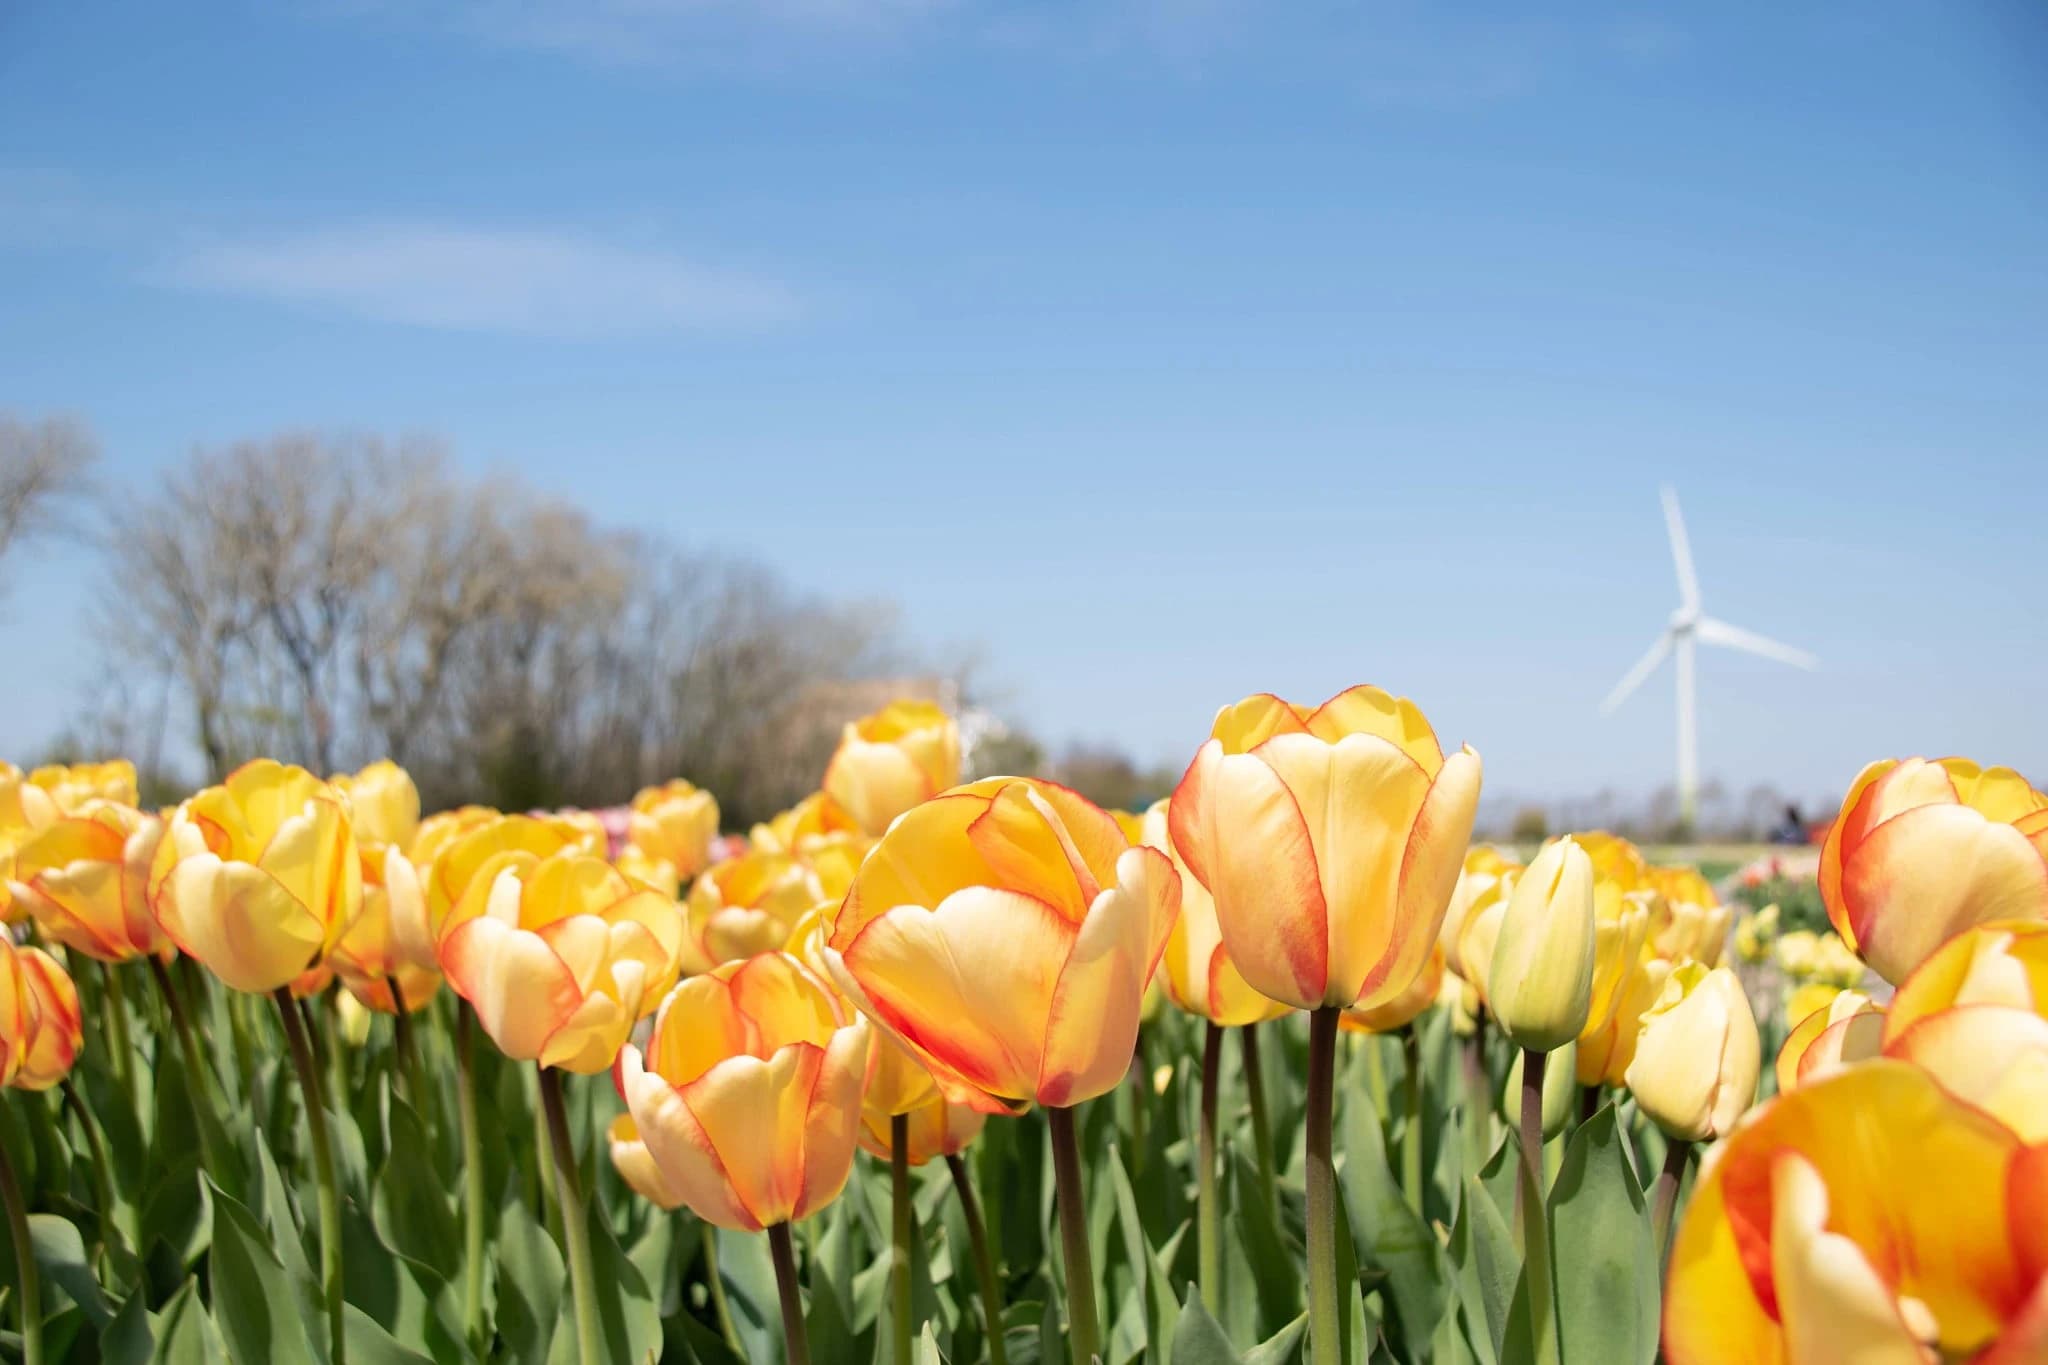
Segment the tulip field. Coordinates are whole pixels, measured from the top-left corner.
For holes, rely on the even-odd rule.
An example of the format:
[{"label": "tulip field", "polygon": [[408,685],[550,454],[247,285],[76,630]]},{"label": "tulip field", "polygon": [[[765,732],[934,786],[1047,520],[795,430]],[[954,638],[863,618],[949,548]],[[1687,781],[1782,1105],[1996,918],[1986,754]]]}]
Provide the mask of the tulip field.
[{"label": "tulip field", "polygon": [[143,810],[126,761],[0,773],[0,1195],[0,1360],[397,1365],[401,1362],[1246,1365],[1435,1362],[1439,1365],[2048,1362],[2048,798],[2012,771],[1956,759],[1873,762],[1848,788],[1813,879],[1832,931],[1782,926],[1777,905],[1737,913],[1702,873],[1595,830],[1510,850],[1472,841],[1482,759],[1440,740],[1416,703],[1364,686],[1311,706],[1260,694],[1221,708],[1172,792],[1147,811],[1111,811],[1037,778],[963,779],[958,728],[939,706],[905,700],[848,725],[814,795],[752,830],[723,829],[714,796],[678,778],[615,812],[422,811],[412,779],[389,761],[332,777],[257,759],[165,810]]}]

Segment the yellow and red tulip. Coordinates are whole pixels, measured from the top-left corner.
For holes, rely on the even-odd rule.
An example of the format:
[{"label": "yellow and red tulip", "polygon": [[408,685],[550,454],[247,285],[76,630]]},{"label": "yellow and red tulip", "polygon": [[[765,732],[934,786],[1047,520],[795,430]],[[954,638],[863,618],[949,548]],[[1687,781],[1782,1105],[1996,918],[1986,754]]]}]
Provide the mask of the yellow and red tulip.
[{"label": "yellow and red tulip", "polygon": [[1885,1011],[1857,990],[1834,990],[1825,1004],[1795,1015],[1788,1008],[1788,1018],[1798,1019],[1780,1049],[1775,1064],[1776,1084],[1781,1094],[1842,1067],[1877,1055],[1882,1049]]},{"label": "yellow and red tulip", "polygon": [[1889,1040],[1930,1015],[1957,1005],[2003,1005],[2048,1015],[2048,924],[2040,921],[2002,921],[1973,926],[1942,945],[1900,984],[1888,1008],[1886,1036]]},{"label": "yellow and red tulip", "polygon": [[1991,1114],[2030,1144],[2048,1143],[2048,1019],[2030,1010],[1998,1005],[1961,1005],[1925,1017],[1884,1040],[1884,1054],[1920,1066],[1958,1098]]},{"label": "yellow and red tulip", "polygon": [[822,789],[867,835],[880,836],[899,815],[959,782],[961,762],[958,726],[942,707],[926,701],[899,700],[870,715],[848,724],[825,772]]},{"label": "yellow and red tulip", "polygon": [[748,840],[751,851],[782,853],[798,853],[807,841],[820,836],[838,834],[862,835],[861,827],[846,810],[827,793],[820,791],[807,796],[793,807],[752,828]]},{"label": "yellow and red tulip", "polygon": [[828,897],[819,877],[810,867],[791,854],[749,852],[711,865],[692,885],[685,906],[688,926],[684,947],[684,971],[693,974],[709,971],[712,966],[783,948],[799,918]]},{"label": "yellow and red tulip", "polygon": [[148,876],[164,826],[160,818],[108,801],[93,801],[28,838],[17,852],[13,875],[22,904],[42,934],[72,950],[101,961],[119,962],[163,950],[169,941],[148,906]]},{"label": "yellow and red tulip", "polygon": [[1404,993],[1382,1004],[1368,1009],[1356,1008],[1346,1009],[1340,1016],[1339,1027],[1347,1032],[1386,1033],[1395,1031],[1411,1023],[1439,1001],[1447,975],[1444,950],[1439,945],[1433,947],[1422,971]]},{"label": "yellow and red tulip", "polygon": [[1171,800],[1169,822],[1173,845],[1214,901],[1223,941],[1244,980],[1269,998],[1300,1008],[1374,1008],[1404,993],[1425,965],[1461,870],[1482,780],[1480,760],[1469,748],[1446,756],[1420,709],[1375,687],[1355,687],[1310,710],[1263,694],[1223,708]]},{"label": "yellow and red tulip", "polygon": [[1182,909],[1169,934],[1159,968],[1165,991],[1176,1007],[1229,1028],[1282,1017],[1292,1011],[1285,1003],[1274,1001],[1254,990],[1233,965],[1223,943],[1214,903],[1207,890],[1189,872],[1172,845],[1168,830],[1167,801],[1162,799],[1147,812],[1140,823],[1140,842],[1167,855],[1180,879]]},{"label": "yellow and red tulip", "polygon": [[365,858],[363,909],[339,939],[327,962],[350,996],[371,1011],[395,1014],[401,1004],[410,1013],[430,1002],[442,984],[438,963],[422,966],[401,949],[395,929],[397,921],[417,922],[423,919],[423,892],[416,869],[395,844],[386,844],[381,859]]},{"label": "yellow and red tulip", "polygon": [[[938,1158],[954,1155],[965,1149],[983,1131],[988,1115],[971,1107],[952,1103],[935,1091],[923,1104],[906,1112],[907,1160],[913,1168]],[[878,1158],[887,1159],[892,1155],[892,1117],[879,1113],[871,1106],[863,1108],[859,1145]]]},{"label": "yellow and red tulip", "polygon": [[2010,768],[1984,768],[1962,758],[1912,759],[1874,762],[1856,778],[1823,845],[1818,887],[1837,932],[1882,978],[1897,985],[1944,942],[1971,925],[1994,920],[2048,918],[2048,799]]},{"label": "yellow and red tulip", "polygon": [[393,933],[399,952],[419,966],[438,968],[441,944],[450,927],[450,915],[488,868],[494,872],[504,855],[516,853],[533,860],[563,853],[602,857],[606,850],[601,830],[597,837],[573,823],[553,816],[505,815],[479,807],[468,807],[424,820],[410,860],[418,873],[425,893],[417,903],[401,902],[393,905]]},{"label": "yellow and red tulip", "polygon": [[33,1000],[33,1021],[10,1083],[23,1090],[45,1090],[58,1084],[69,1074],[83,1043],[82,1010],[77,988],[66,968],[51,955],[36,947],[22,947],[16,951],[21,978]]},{"label": "yellow and red tulip", "polygon": [[648,857],[668,862],[680,880],[692,879],[710,863],[711,847],[718,834],[720,812],[714,796],[679,777],[661,785],[642,789],[632,799],[628,821],[628,840]]}]

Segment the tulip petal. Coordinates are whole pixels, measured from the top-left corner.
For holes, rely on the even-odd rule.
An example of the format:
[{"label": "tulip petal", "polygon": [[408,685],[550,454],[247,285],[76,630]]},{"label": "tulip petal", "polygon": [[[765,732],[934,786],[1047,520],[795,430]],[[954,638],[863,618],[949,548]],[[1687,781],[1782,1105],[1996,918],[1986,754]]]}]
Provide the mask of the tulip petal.
[{"label": "tulip petal", "polygon": [[1780,1154],[1771,1164],[1772,1220],[1772,1270],[1788,1365],[1826,1365],[1849,1360],[1861,1365],[1926,1365],[1920,1347],[1903,1321],[1891,1291],[1854,1242],[1827,1229],[1828,1189],[1812,1165],[1795,1152]]},{"label": "tulip petal", "polygon": [[726,1229],[753,1232],[763,1226],[738,1200],[728,1180],[723,1161],[700,1122],[678,1092],[658,1076],[643,1070],[639,1049],[629,1045],[622,1050],[618,1065],[619,1086],[645,1149],[662,1174],[664,1187],[678,1195],[699,1217]]},{"label": "tulip petal", "polygon": [[1963,1005],[1928,1016],[1889,1042],[1884,1052],[1921,1066],[1958,1098],[1992,1114],[2030,1144],[2048,1140],[2048,1020],[2030,1011],[1995,1005]]},{"label": "tulip petal", "polygon": [[843,952],[870,922],[900,905],[934,908],[956,891],[985,884],[991,879],[967,832],[988,806],[988,797],[956,791],[925,802],[904,813],[895,829],[896,837],[882,841],[866,858],[832,926],[830,945]]},{"label": "tulip petal", "polygon": [[1179,905],[1178,879],[1168,859],[1155,848],[1128,849],[1118,867],[1119,882],[1096,897],[1063,968],[1049,1009],[1044,1050],[1034,1094],[1041,1104],[1065,1107],[1107,1092],[1127,1073],[1136,1041],[1141,1003],[1161,945]]},{"label": "tulip petal", "polygon": [[812,1087],[802,1133],[802,1173],[791,1218],[799,1220],[830,1203],[841,1192],[849,1175],[860,1126],[861,1097],[871,1039],[865,1020],[857,1020],[850,1026],[837,1030],[825,1048],[819,1072]]},{"label": "tulip petal", "polygon": [[165,929],[184,953],[201,961],[231,989],[265,994],[287,984],[316,959],[323,947],[325,926],[272,875],[251,863],[225,862],[208,852],[178,861],[162,888],[159,913]]},{"label": "tulip petal", "polygon": [[[1207,864],[1205,882],[1214,899],[1223,940],[1244,979],[1263,994],[1303,1009],[1323,1006],[1329,983],[1329,911],[1319,877],[1312,828],[1279,773],[1258,755],[1226,755],[1213,740],[1202,748],[1176,796],[1171,817],[1176,845],[1199,875]],[[1184,837],[1180,812],[1183,793],[1191,799],[1187,810],[1202,823]],[[1283,734],[1268,745],[1291,738]]]},{"label": "tulip petal", "polygon": [[719,1158],[735,1197],[761,1226],[791,1220],[804,1183],[803,1136],[814,1090],[822,1074],[826,1050],[803,1043],[780,1050],[765,1061],[748,1055],[727,1058],[679,1091]]},{"label": "tulip petal", "polygon": [[572,972],[537,934],[508,926],[486,914],[458,924],[441,945],[441,962],[449,984],[475,1008],[479,1021],[503,1053],[519,1061],[540,1059],[550,1038],[577,1009],[582,997]]},{"label": "tulip petal", "polygon": [[[1942,804],[1917,807],[1879,826],[1863,841],[1843,869],[1842,892],[1855,928],[1855,945],[1873,968],[1889,982],[1900,982],[1946,940],[1970,925],[1997,919],[2038,919],[2048,915],[2048,864],[2022,833],[2009,825],[1991,823],[1967,806]],[[1890,907],[1890,913],[1860,913],[1860,907]]]},{"label": "tulip petal", "polygon": [[1357,1002],[1366,1009],[1402,992],[1420,971],[1438,934],[1459,876],[1475,818],[1483,771],[1480,757],[1468,747],[1449,757],[1439,769],[1409,833],[1401,865],[1396,921],[1398,929],[1391,953],[1383,956],[1376,969],[1368,973]]}]

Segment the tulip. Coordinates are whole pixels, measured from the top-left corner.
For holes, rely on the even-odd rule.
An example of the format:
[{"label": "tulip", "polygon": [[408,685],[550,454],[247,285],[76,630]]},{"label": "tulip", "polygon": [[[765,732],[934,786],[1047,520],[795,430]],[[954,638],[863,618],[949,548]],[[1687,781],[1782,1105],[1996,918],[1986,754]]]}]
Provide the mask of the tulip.
[{"label": "tulip", "polygon": [[2048,923],[2033,921],[2001,921],[1971,927],[1940,947],[1898,987],[1887,1012],[1885,1036],[1888,1042],[1930,1015],[1958,1005],[2003,1005],[2048,1015]]},{"label": "tulip", "polygon": [[634,844],[628,843],[622,847],[612,861],[616,868],[630,878],[654,888],[672,902],[681,896],[681,880],[677,869],[665,859],[650,856]]},{"label": "tulip", "polygon": [[[28,977],[12,935],[0,932],[0,1086],[13,1085],[22,1074],[24,1062],[32,1052],[42,1023],[40,996]],[[0,1194],[4,1199],[12,1238],[21,1324],[21,1357],[27,1365],[43,1365],[42,1313],[36,1250],[26,1212],[26,1206],[6,1142],[0,1139]]]},{"label": "tulip", "polygon": [[33,1020],[19,1048],[18,1064],[9,1083],[20,1090],[42,1091],[58,1085],[70,1072],[83,1042],[83,1021],[79,995],[71,976],[57,960],[35,946],[16,949],[20,976],[34,1002],[27,1015]]},{"label": "tulip", "polygon": [[363,908],[338,941],[327,963],[350,997],[372,1011],[394,1015],[415,1012],[424,1007],[440,989],[441,975],[437,968],[418,964],[401,950],[394,927],[398,920],[418,921],[424,913],[420,907],[424,894],[417,872],[396,843],[386,843],[381,858],[365,857]]},{"label": "tulip", "polygon": [[1832,1365],[1836,1362],[2033,1361],[2048,1351],[2042,1284],[2048,1261],[2039,1231],[2048,1191],[2042,1164],[2007,1127],[1947,1095],[1923,1071],[1882,1058],[1837,1072],[1778,1098],[1737,1129],[1706,1163],[1678,1234],[1665,1296],[1663,1346],[1670,1365],[1723,1365],[1732,1362]]},{"label": "tulip", "polygon": [[1446,975],[1445,956],[1440,946],[1432,950],[1423,970],[1406,992],[1392,1000],[1371,1009],[1346,1009],[1341,1016],[1338,1024],[1343,1031],[1374,1034],[1392,1033],[1407,1027],[1440,999]]},{"label": "tulip", "polygon": [[28,782],[48,795],[56,810],[61,813],[73,813],[92,801],[108,801],[129,806],[139,805],[136,770],[129,760],[119,759],[101,762],[39,767],[28,775]]},{"label": "tulip", "polygon": [[812,869],[791,854],[748,853],[711,865],[690,889],[685,909],[689,927],[684,942],[684,971],[694,975],[711,970],[712,966],[783,948],[801,915],[828,897],[820,879]]},{"label": "tulip", "polygon": [[711,844],[718,834],[719,808],[713,795],[678,777],[663,785],[642,789],[632,799],[628,827],[630,841],[649,857],[667,861],[681,879],[693,878],[709,864]]},{"label": "tulip", "polygon": [[431,866],[441,853],[462,837],[506,817],[492,808],[476,805],[466,805],[430,815],[421,820],[406,852],[417,868],[424,870]]},{"label": "tulip", "polygon": [[169,941],[150,910],[146,891],[149,871],[165,826],[159,818],[112,802],[94,801],[73,815],[61,817],[26,841],[18,851],[13,875],[23,904],[46,937],[98,961],[115,963],[162,951]]},{"label": "tulip", "polygon": [[1926,1017],[1884,1042],[1884,1055],[1910,1062],[1929,1072],[1947,1091],[1998,1119],[2030,1144],[2048,1143],[2048,1020],[2030,1010],[1994,1005],[1955,1006]]},{"label": "tulip", "polygon": [[1643,1016],[1636,1054],[1624,1077],[1641,1110],[1672,1139],[1694,1142],[1724,1137],[1753,1102],[1760,1069],[1760,1041],[1748,999],[1732,970],[1688,963],[1672,970],[1658,999]]},{"label": "tulip", "polygon": [[1818,889],[1837,932],[1886,981],[1898,984],[1944,942],[1971,925],[1994,920],[2048,918],[2048,799],[2009,768],[1984,768],[1961,758],[1885,760],[1866,767],[1852,786],[1822,848]]},{"label": "tulip", "polygon": [[1735,941],[1739,958],[1746,963],[1756,964],[1767,960],[1771,953],[1773,942],[1778,932],[1780,908],[1776,903],[1771,903],[1744,917],[1737,923]]},{"label": "tulip", "polygon": [[1501,923],[1488,974],[1488,1006],[1508,1037],[1525,1050],[1551,1052],[1576,1039],[1588,1024],[1594,978],[1595,919],[1594,880],[1591,861],[1570,837],[1547,846],[1516,882]]},{"label": "tulip", "polygon": [[50,791],[36,783],[13,764],[0,761],[0,831],[11,832],[33,831],[54,822],[62,813]]},{"label": "tulip", "polygon": [[1498,926],[1486,940],[1483,962],[1467,962],[1464,953],[1465,939],[1475,920],[1495,906],[1503,906],[1520,869],[1486,845],[1468,851],[1439,932],[1439,945],[1444,951],[1448,970],[1469,982],[1484,980]]},{"label": "tulip", "polygon": [[682,925],[671,904],[650,888],[634,883],[600,858],[565,850],[542,858],[522,849],[501,852],[482,866],[449,913],[441,944],[441,963],[450,985],[472,1006],[485,1030],[506,1056],[585,1075],[610,1067],[651,990],[674,980],[682,947]]},{"label": "tulip", "polygon": [[[933,1090],[925,1104],[895,1117],[908,1119],[905,1127],[908,1141],[905,1149],[909,1166],[921,1166],[933,1159],[951,1156],[965,1149],[982,1130],[988,1115],[967,1106],[954,1104]],[[886,1161],[893,1156],[890,1117],[878,1114],[873,1106],[865,1106],[858,1140],[861,1147]]]},{"label": "tulip", "polygon": [[1798,1021],[1788,1033],[1775,1062],[1776,1084],[1781,1094],[1845,1066],[1876,1055],[1881,1051],[1885,1011],[1860,992],[1836,989],[1824,1006],[1796,1014],[1788,1007],[1787,1016]]},{"label": "tulip", "polygon": [[942,707],[928,701],[899,700],[868,716],[848,724],[826,770],[822,787],[869,836],[880,836],[898,816],[959,782],[961,761],[958,726]]},{"label": "tulip", "polygon": [[1643,1016],[1661,995],[1672,965],[1661,959],[1640,959],[1625,976],[1617,992],[1616,1006],[1608,1023],[1581,1036],[1576,1045],[1575,1069],[1577,1081],[1583,1086],[1621,1086],[1634,1057],[1640,1036]]},{"label": "tulip", "polygon": [[863,832],[851,815],[828,794],[821,791],[807,796],[795,806],[753,827],[749,834],[749,846],[752,851],[778,853],[797,853],[808,840],[821,835],[844,833],[859,835]]},{"label": "tulip", "polygon": [[1290,1012],[1288,1005],[1262,996],[1248,984],[1232,962],[1222,939],[1214,901],[1204,886],[1188,873],[1186,864],[1173,846],[1168,830],[1168,801],[1161,800],[1149,809],[1140,823],[1140,839],[1132,842],[1158,849],[1170,859],[1181,885],[1181,911],[1169,933],[1161,963],[1166,995],[1179,1008],[1227,1028],[1279,1018]]},{"label": "tulip", "polygon": [[1473,989],[1477,1004],[1484,1005],[1487,999],[1491,966],[1517,873],[1499,879],[1482,904],[1475,905],[1458,936],[1455,957],[1461,968],[1460,973]]},{"label": "tulip", "polygon": [[1710,967],[1717,965],[1723,953],[1734,908],[1721,904],[1707,880],[1693,867],[1650,868],[1648,881],[1657,894],[1651,901],[1649,943],[1654,954],[1675,962],[1691,960]]},{"label": "tulip", "polygon": [[242,765],[221,785],[198,792],[170,815],[150,869],[147,893],[160,925],[182,952],[202,963],[231,988],[252,993],[272,993],[324,960],[362,905],[361,867],[346,796],[308,772],[265,759]]},{"label": "tulip", "polygon": [[397,946],[407,959],[424,967],[438,967],[442,943],[451,927],[451,914],[481,876],[488,885],[487,871],[493,875],[503,856],[515,853],[534,860],[561,853],[603,858],[605,841],[573,823],[554,816],[505,815],[475,807],[424,820],[410,858],[421,879],[425,893],[419,902],[394,905],[393,930]]},{"label": "tulip", "polygon": [[409,848],[416,837],[420,826],[420,799],[414,782],[404,769],[387,759],[374,762],[353,775],[339,773],[329,779],[330,784],[348,797],[355,834],[367,858],[380,858],[385,847]]}]

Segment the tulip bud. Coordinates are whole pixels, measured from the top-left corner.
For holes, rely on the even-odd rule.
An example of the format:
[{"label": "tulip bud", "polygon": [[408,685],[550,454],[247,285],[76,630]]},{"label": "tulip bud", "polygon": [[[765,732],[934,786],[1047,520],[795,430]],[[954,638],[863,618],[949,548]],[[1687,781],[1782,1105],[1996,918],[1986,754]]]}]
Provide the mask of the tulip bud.
[{"label": "tulip bud", "polygon": [[1645,1014],[1635,1056],[1625,1078],[1640,1107],[1669,1137],[1694,1141],[1715,1139],[1728,1133],[1754,1100],[1760,1069],[1760,1043],[1752,1010],[1738,979],[1731,970],[1688,963],[1672,971],[1657,1002]]},{"label": "tulip bud", "polygon": [[1572,1042],[1585,1028],[1589,1018],[1594,970],[1594,904],[1592,863],[1583,850],[1568,836],[1545,848],[1517,880],[1503,917],[1488,974],[1488,1005],[1507,1034],[1519,1047],[1548,1052]]},{"label": "tulip bud", "polygon": [[83,1041],[82,1009],[76,986],[66,969],[51,955],[33,946],[17,950],[21,977],[34,1001],[33,1024],[20,1051],[18,1068],[10,1084],[24,1090],[45,1090],[58,1084],[71,1070]]},{"label": "tulip bud", "polygon": [[[1554,1050],[1548,1057],[1543,1078],[1542,1105],[1543,1138],[1547,1141],[1563,1133],[1573,1113],[1579,1089],[1576,1064],[1577,1046],[1574,1042]],[[1500,1098],[1500,1113],[1511,1127],[1518,1123],[1526,1052],[1518,1050],[1507,1074]]]}]

